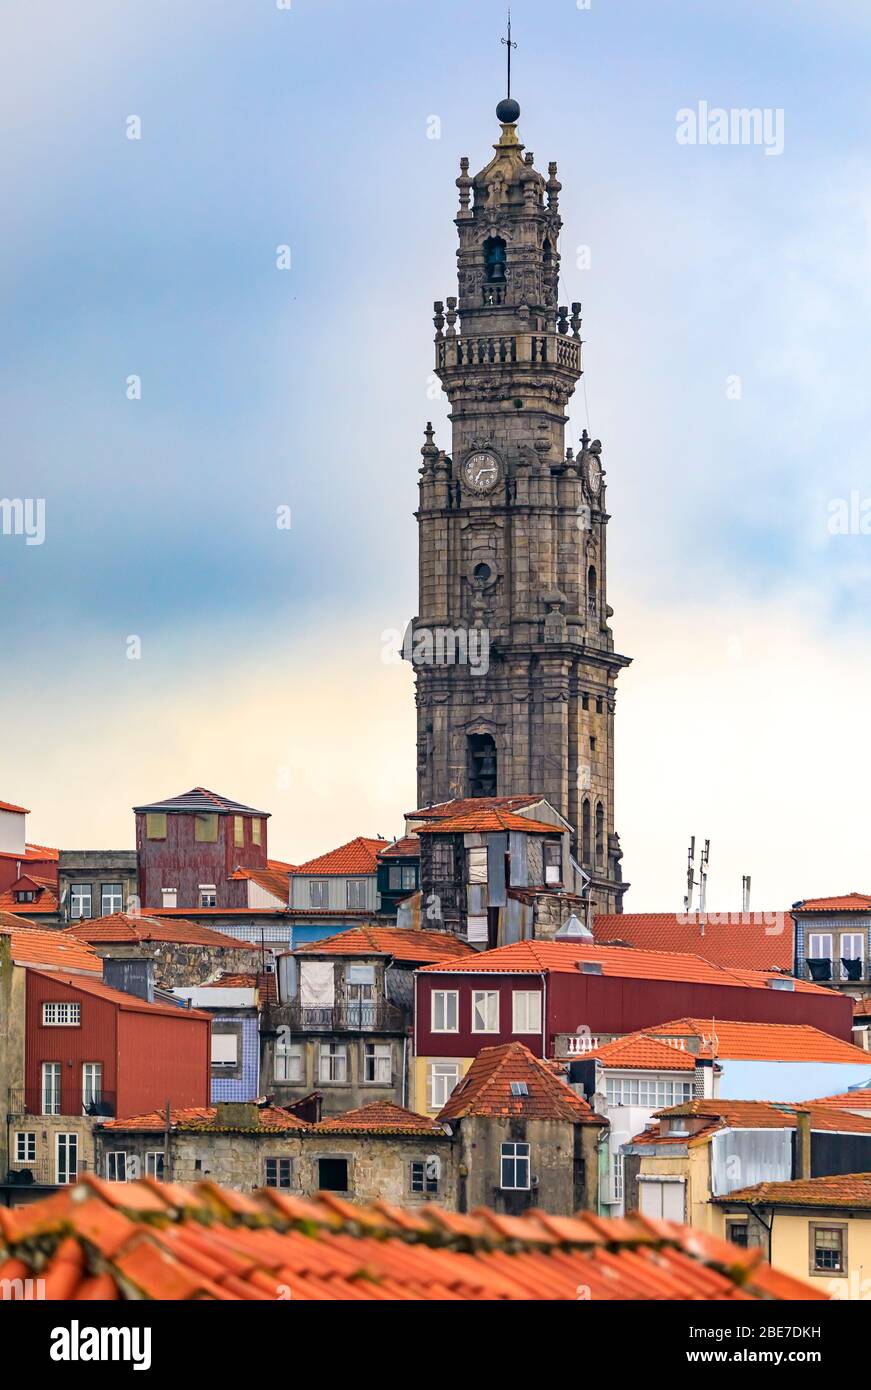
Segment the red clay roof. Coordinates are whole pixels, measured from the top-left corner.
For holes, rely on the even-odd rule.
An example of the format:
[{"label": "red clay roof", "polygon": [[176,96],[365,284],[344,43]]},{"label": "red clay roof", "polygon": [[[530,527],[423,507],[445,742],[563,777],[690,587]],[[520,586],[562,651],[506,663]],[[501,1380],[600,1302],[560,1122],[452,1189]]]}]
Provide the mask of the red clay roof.
[{"label": "red clay roof", "polygon": [[544,800],[543,794],[529,794],[524,796],[464,798],[458,798],[406,813],[406,819],[416,820],[421,819],[446,819],[471,813],[484,809],[492,809],[517,810]]},{"label": "red clay roof", "polygon": [[22,862],[56,862],[59,857],[59,850],[55,848],[27,843],[23,852],[10,852],[6,851],[0,852],[0,859],[7,860],[16,860]]},{"label": "red clay roof", "polygon": [[250,868],[237,868],[229,877],[230,881],[248,880],[252,881],[276,898],[286,907],[289,899],[289,873],[297,871],[288,866],[279,868],[273,867],[268,867],[264,869]]},{"label": "red clay roof", "polygon": [[761,1183],[731,1192],[726,1196],[712,1199],[724,1203],[739,1201],[754,1205],[799,1206],[832,1208],[871,1209],[871,1173],[856,1173],[796,1180]]},{"label": "red clay roof", "polygon": [[57,914],[59,910],[59,903],[54,881],[29,875],[27,877],[34,885],[37,896],[32,902],[17,902],[14,885],[0,895],[0,911],[29,916],[37,914]]},{"label": "red clay roof", "polygon": [[0,933],[11,937],[11,952],[14,963],[20,966],[46,968],[56,967],[72,971],[83,970],[98,976],[102,976],[103,962],[87,944],[70,938],[65,932],[39,928],[10,914],[0,914]]},{"label": "red clay roof", "polygon": [[583,1060],[590,1058],[598,1060],[606,1068],[639,1070],[676,1071],[695,1071],[695,1057],[689,1052],[641,1033],[636,1033],[622,1037],[580,1055]]},{"label": "red clay roof", "polygon": [[149,1179],[114,1185],[88,1174],[76,1185],[30,1205],[0,1211],[0,1278],[40,1276],[46,1300],[145,1298],[165,1300],[211,1299],[308,1300],[535,1300],[576,1302],[583,1288],[590,1300],[820,1300],[824,1293],[765,1265],[759,1248],[742,1249],[703,1232],[648,1217],[608,1220],[583,1211],[571,1219],[534,1212],[515,1219],[483,1209],[462,1217],[429,1204],[417,1209],[399,1209],[382,1202],[364,1208],[324,1192],[315,1201],[270,1188],[249,1196],[205,1182],[188,1188]]},{"label": "red clay roof", "polygon": [[[807,1104],[840,1109],[867,1111],[871,1114],[871,1087],[864,1087],[860,1089],[815,1099]],[[869,1065],[871,1065],[871,1056],[869,1056]]]},{"label": "red clay roof", "polygon": [[430,825],[423,825],[418,828],[418,834],[472,833],[476,832],[521,831],[526,833],[558,835],[562,833],[562,827],[524,817],[510,810],[495,808],[484,808],[445,819],[439,820]]},{"label": "red clay roof", "polygon": [[684,1018],[652,1027],[644,1031],[652,1035],[702,1039],[701,1056],[738,1060],[759,1060],[789,1062],[819,1062],[863,1065],[871,1072],[871,1055],[856,1046],[834,1037],[811,1025]]},{"label": "red clay roof", "polygon": [[[183,1131],[252,1132],[252,1127],[239,1124],[235,1125],[224,1122],[218,1123],[218,1109],[215,1105],[204,1107],[188,1107],[170,1110],[170,1121],[172,1128]],[[132,1117],[112,1119],[101,1121],[101,1127],[115,1131],[148,1132],[165,1130],[166,1120],[165,1111],[156,1110]],[[255,1129],[300,1131],[309,1128],[290,1112],[279,1107],[269,1105],[258,1107],[258,1123]]]},{"label": "red clay roof", "polygon": [[853,1012],[854,1018],[871,1014],[871,995],[865,995],[854,1000],[853,1007]]},{"label": "red clay roof", "polygon": [[708,1122],[688,1137],[662,1134],[657,1126],[647,1129],[632,1139],[632,1145],[685,1144],[692,1146],[706,1142],[719,1129],[757,1129],[796,1128],[796,1112],[807,1112],[810,1116],[811,1130],[816,1132],[871,1133],[871,1117],[851,1115],[845,1111],[820,1105],[815,1102],[803,1102],[797,1105],[771,1103],[762,1101],[746,1101],[707,1098],[691,1100],[654,1113],[657,1120],[676,1118],[705,1118]]},{"label": "red clay roof", "polygon": [[[606,1124],[605,1120],[595,1115],[590,1106],[556,1075],[548,1064],[535,1057],[526,1046],[517,1042],[481,1049],[465,1076],[455,1088],[438,1117],[440,1121],[460,1119],[469,1116],[520,1116],[532,1119],[550,1119],[581,1123]],[[523,1083],[528,1094],[513,1095],[511,1083]]]},{"label": "red clay roof", "polygon": [[164,942],[250,950],[257,949],[250,943],[185,919],[174,918],[169,922],[147,915],[121,912],[98,918],[80,920],[65,929],[64,934],[94,944]]},{"label": "red clay roof", "polygon": [[359,836],[339,847],[302,864],[292,871],[300,875],[322,874],[327,875],[374,875],[377,871],[377,854],[389,846],[389,840]]},{"label": "red clay roof", "polygon": [[4,812],[8,812],[26,815],[30,813],[28,809],[21,806],[10,803],[6,803],[5,801],[0,801],[0,811]]},{"label": "red clay roof", "polygon": [[112,988],[90,975],[70,975],[55,971],[34,970],[33,973],[51,981],[59,982],[76,991],[103,999],[126,1012],[144,1012],[150,1014],[159,1014],[173,1018],[209,1020],[211,1015],[203,1011],[179,1007],[155,1002],[151,1003],[132,994]]},{"label": "red clay roof", "polygon": [[805,912],[860,912],[867,913],[871,908],[871,896],[856,892],[852,892],[845,895],[823,898],[801,900],[793,905],[794,910]]},{"label": "red clay roof", "polygon": [[390,844],[378,854],[379,859],[406,857],[404,858],[419,858],[420,852],[420,844],[417,834],[403,836]]},{"label": "red clay roof", "polygon": [[[726,970],[696,955],[641,950],[567,941],[528,940],[477,953],[473,959],[457,963],[424,967],[425,971],[531,973],[552,972],[575,973],[581,960],[601,964],[603,976],[656,979],[766,988],[769,977],[777,978],[777,972]],[[795,979],[795,992],[832,993],[822,987]]]},{"label": "red clay roof", "polygon": [[594,939],[598,942],[622,941],[635,948],[695,954],[721,966],[768,970],[777,969],[793,971],[793,921],[788,911],[776,912],[705,914],[703,931],[698,914],[654,913],[596,915],[593,924]]},{"label": "red clay roof", "polygon": [[252,972],[224,972],[215,980],[210,982],[210,987],[221,988],[257,988],[262,1002],[277,1002],[276,976],[274,972],[265,971],[256,973]]},{"label": "red clay roof", "polygon": [[323,1121],[312,1127],[314,1133],[338,1132],[343,1133],[403,1134],[427,1136],[445,1136],[445,1130],[436,1120],[392,1103],[381,1101],[375,1101]]},{"label": "red clay roof", "polygon": [[398,960],[420,963],[431,963],[460,957],[465,958],[475,954],[474,949],[451,933],[401,928],[383,928],[366,926],[350,929],[319,941],[307,943],[296,950],[292,954],[345,955],[388,955]]},{"label": "red clay roof", "polygon": [[222,814],[241,813],[267,818],[271,813],[264,812],[222,796],[202,787],[198,787],[174,797],[160,801],[133,807],[135,813],[170,811],[215,813]]}]

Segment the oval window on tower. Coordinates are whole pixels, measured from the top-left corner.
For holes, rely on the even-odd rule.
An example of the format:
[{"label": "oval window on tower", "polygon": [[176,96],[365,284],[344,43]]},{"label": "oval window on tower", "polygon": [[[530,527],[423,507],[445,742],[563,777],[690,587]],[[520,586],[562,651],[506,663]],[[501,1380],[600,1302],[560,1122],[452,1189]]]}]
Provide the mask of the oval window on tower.
[{"label": "oval window on tower", "polygon": [[473,572],[474,578],[479,585],[484,585],[490,580],[492,573],[490,566],[483,562],[476,565]]}]

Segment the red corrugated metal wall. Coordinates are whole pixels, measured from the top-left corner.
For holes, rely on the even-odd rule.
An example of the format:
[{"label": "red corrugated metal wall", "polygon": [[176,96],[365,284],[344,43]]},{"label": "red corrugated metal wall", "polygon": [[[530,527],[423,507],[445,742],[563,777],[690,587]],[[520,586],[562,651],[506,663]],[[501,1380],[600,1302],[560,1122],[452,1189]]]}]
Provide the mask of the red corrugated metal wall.
[{"label": "red corrugated metal wall", "polygon": [[129,1116],[164,1107],[168,1099],[173,1107],[206,1106],[210,1104],[210,1020],[187,1017],[181,1009],[177,1018],[121,1011],[118,1029],[118,1116]]},{"label": "red corrugated metal wall", "polygon": [[[116,1010],[111,1003],[75,990],[56,978],[27,970],[27,990],[25,1054],[25,1081],[28,1109],[38,1112],[41,1089],[41,1067],[43,1062],[61,1062],[61,1113],[81,1115],[82,1111],[82,1065],[85,1061],[102,1063],[102,1089],[105,1095],[114,1095],[117,1088],[116,1061]],[[42,1022],[43,1002],[79,1002],[81,1026],[44,1026]]]},{"label": "red corrugated metal wall", "polygon": [[234,843],[234,816],[218,815],[218,840],[213,843],[202,843],[195,839],[196,815],[168,812],[166,840],[149,840],[146,836],[146,818],[144,814],[136,814],[136,838],[139,861],[139,890],[144,908],[162,907],[163,903],[161,889],[177,888],[179,909],[199,906],[199,884],[207,883],[216,885],[218,907],[247,907],[247,882],[227,882],[235,867],[266,868],[268,824],[266,817],[261,818],[262,845],[253,844],[250,815],[245,817],[245,845],[237,848]]}]

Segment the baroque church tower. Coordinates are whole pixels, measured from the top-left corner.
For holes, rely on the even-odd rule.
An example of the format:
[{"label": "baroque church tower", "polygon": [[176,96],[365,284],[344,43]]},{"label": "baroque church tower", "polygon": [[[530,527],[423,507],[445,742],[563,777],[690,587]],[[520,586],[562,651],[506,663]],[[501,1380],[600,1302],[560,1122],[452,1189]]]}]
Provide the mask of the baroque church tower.
[{"label": "baroque church tower", "polygon": [[630,659],[615,653],[606,594],[606,486],[599,442],[583,436],[577,456],[566,444],[567,405],[582,371],[580,303],[559,307],[559,184],[555,162],[544,178],[517,136],[518,104],[509,98],[496,107],[502,132],[492,159],[474,178],[464,157],[458,180],[458,295],[435,303],[435,369],[450,403],[451,453],[437,447],[428,425],[419,485],[419,613],[409,632],[416,674],[418,806],[464,797],[543,794],[573,827],[575,856],[592,879],[591,894],[599,911],[621,911],[623,891],[619,839],[614,828],[614,724],[616,676]]}]

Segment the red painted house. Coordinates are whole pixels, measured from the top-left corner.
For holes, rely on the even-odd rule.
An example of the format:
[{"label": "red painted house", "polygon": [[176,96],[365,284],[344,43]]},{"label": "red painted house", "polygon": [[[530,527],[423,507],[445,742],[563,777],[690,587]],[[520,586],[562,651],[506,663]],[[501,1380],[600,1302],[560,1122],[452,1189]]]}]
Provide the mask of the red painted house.
[{"label": "red painted house", "polygon": [[[29,813],[26,808],[0,800],[0,893],[9,899],[3,905],[7,911],[19,911],[16,887],[22,893],[33,893],[33,884],[18,884],[24,875],[32,876],[41,893],[43,887],[57,889],[58,875],[58,850],[26,843],[26,818]],[[27,900],[32,903],[34,899],[31,895]]]},{"label": "red painted house", "polygon": [[664,1022],[667,1014],[691,1009],[693,1017],[776,1023],[805,1023],[850,1042],[852,1015],[850,1002],[831,991],[775,972],[721,968],[697,956],[573,942],[532,940],[512,944],[459,961],[428,966],[416,972],[415,1051],[418,1058],[473,1058],[482,1047],[520,1040],[537,1056],[555,1056],[560,1035],[626,1033]]},{"label": "red painted house", "polygon": [[24,1064],[24,1102],[23,1113],[42,1116],[131,1115],[166,1106],[198,1106],[210,1104],[210,1015],[152,1002],[109,987],[96,977],[27,969]]},{"label": "red painted house", "polygon": [[249,901],[248,879],[237,870],[267,871],[267,821],[269,815],[200,787],[173,798],[135,807],[140,900],[143,909],[219,909],[248,908]]}]

